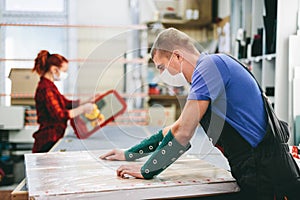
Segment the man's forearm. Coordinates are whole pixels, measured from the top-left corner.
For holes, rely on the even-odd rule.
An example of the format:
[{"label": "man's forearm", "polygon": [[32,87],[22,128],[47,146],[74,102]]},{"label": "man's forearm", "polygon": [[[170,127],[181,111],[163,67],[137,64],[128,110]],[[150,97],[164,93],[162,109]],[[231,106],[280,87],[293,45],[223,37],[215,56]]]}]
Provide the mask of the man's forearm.
[{"label": "man's forearm", "polygon": [[150,137],[145,139],[140,143],[139,144],[132,147],[124,152],[126,160],[131,161],[135,160],[148,155],[152,152],[155,151],[159,144],[163,139],[164,138],[162,129],[155,134]]}]

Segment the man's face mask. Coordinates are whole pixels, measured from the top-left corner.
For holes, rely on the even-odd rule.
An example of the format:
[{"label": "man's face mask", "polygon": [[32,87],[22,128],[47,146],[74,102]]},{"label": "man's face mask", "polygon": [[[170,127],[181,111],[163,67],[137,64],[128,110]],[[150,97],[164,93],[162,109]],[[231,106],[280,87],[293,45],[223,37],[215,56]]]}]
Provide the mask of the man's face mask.
[{"label": "man's face mask", "polygon": [[183,86],[187,84],[187,82],[185,78],[183,73],[182,72],[182,61],[180,64],[181,71],[178,73],[174,75],[171,74],[168,69],[171,61],[173,57],[173,53],[166,67],[162,73],[160,75],[160,79],[167,84],[173,86],[178,87]]}]

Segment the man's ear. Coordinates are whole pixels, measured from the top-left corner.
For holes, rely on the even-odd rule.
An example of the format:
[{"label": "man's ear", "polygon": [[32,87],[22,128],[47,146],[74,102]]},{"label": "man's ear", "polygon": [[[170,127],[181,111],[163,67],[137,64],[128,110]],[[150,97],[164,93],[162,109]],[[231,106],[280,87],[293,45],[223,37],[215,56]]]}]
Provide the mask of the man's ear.
[{"label": "man's ear", "polygon": [[181,51],[179,50],[174,50],[173,53],[177,58],[178,59],[180,60],[178,61],[182,61],[183,59],[183,55]]}]

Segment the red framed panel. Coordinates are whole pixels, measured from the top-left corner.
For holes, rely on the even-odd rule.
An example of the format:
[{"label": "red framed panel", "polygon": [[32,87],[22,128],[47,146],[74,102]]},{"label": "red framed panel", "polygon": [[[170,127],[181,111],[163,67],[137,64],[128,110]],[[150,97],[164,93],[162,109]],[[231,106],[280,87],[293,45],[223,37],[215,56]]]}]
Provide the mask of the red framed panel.
[{"label": "red framed panel", "polygon": [[73,128],[76,136],[80,139],[86,139],[98,130],[106,125],[110,122],[112,121],[118,116],[124,113],[127,107],[126,103],[123,98],[119,95],[117,91],[113,90],[110,90],[102,94],[95,100],[95,104],[97,105],[97,102],[99,104],[103,98],[109,95],[114,95],[120,104],[121,106],[120,110],[119,110],[113,115],[105,119],[105,121],[91,129],[89,128],[86,120],[84,120],[84,114],[82,114],[72,119],[71,120],[71,125]]}]

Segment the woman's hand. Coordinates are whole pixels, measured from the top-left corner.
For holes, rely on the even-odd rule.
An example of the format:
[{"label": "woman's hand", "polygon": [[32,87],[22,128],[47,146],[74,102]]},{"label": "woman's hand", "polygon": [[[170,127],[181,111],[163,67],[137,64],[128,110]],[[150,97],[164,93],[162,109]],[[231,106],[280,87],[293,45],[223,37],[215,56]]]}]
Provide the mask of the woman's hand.
[{"label": "woman's hand", "polygon": [[100,159],[107,160],[109,160],[114,161],[112,160],[124,161],[126,160],[125,157],[124,151],[122,150],[116,149],[114,149],[112,150],[107,153],[100,156]]},{"label": "woman's hand", "polygon": [[87,104],[83,104],[82,107],[84,113],[91,113],[94,109],[94,104],[90,103],[85,103]]},{"label": "woman's hand", "polygon": [[69,116],[70,118],[74,118],[79,115],[84,113],[88,113],[92,112],[94,108],[94,104],[90,103],[85,103],[87,104],[84,104],[76,108],[69,110]]},{"label": "woman's hand", "polygon": [[141,173],[141,169],[142,165],[140,164],[133,164],[129,165],[124,165],[120,166],[117,170],[117,175],[122,178],[128,178],[130,176],[142,179],[144,178]]}]

